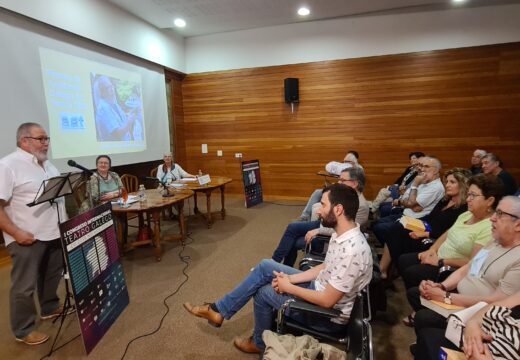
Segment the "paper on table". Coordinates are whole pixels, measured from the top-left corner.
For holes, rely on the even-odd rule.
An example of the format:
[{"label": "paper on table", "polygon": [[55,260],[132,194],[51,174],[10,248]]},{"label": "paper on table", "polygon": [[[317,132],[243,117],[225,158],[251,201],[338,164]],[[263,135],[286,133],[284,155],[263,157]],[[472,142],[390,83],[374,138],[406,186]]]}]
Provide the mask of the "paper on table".
[{"label": "paper on table", "polygon": [[194,182],[198,180],[195,178],[183,178],[179,180],[182,182]]},{"label": "paper on table", "polygon": [[[127,204],[131,204],[136,202],[139,201],[139,196],[133,195],[129,195],[128,197]],[[118,197],[117,199],[111,201],[112,204],[118,204],[118,199],[119,201]]]}]

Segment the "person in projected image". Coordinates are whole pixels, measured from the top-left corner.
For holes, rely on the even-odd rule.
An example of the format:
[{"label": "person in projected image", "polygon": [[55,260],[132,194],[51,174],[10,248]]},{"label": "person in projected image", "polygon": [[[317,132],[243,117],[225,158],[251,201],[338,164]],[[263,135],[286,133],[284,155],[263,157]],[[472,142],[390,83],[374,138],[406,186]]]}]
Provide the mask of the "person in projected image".
[{"label": "person in projected image", "polygon": [[134,111],[127,115],[118,103],[115,88],[111,80],[106,76],[100,76],[94,82],[93,87],[93,91],[95,103],[95,117],[98,141],[129,141],[134,140],[134,126],[136,114]]},{"label": "person in projected image", "polygon": [[96,160],[96,170],[90,178],[86,188],[86,197],[80,208],[80,212],[82,213],[103,203],[119,197],[123,186],[121,179],[117,173],[110,171],[111,165],[111,158],[107,155],[99,155]]}]

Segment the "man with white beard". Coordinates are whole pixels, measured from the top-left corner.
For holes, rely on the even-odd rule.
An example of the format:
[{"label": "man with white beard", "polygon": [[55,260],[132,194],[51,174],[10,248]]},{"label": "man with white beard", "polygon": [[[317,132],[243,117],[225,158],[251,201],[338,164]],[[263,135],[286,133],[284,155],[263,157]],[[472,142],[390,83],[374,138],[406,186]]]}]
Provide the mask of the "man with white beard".
[{"label": "man with white beard", "polygon": [[33,345],[40,344],[48,340],[49,336],[35,330],[35,323],[37,312],[33,296],[35,289],[37,289],[41,320],[58,317],[62,310],[57,293],[58,286],[63,268],[63,261],[56,205],[61,209],[62,219],[66,219],[63,203],[61,199],[55,205],[48,202],[31,207],[26,205],[34,200],[43,181],[58,175],[58,171],[48,160],[48,151],[50,139],[42,126],[36,123],[25,123],[19,126],[17,133],[17,149],[0,160],[0,228],[3,232],[6,246],[12,260],[10,299],[10,315],[11,327],[17,342]]}]

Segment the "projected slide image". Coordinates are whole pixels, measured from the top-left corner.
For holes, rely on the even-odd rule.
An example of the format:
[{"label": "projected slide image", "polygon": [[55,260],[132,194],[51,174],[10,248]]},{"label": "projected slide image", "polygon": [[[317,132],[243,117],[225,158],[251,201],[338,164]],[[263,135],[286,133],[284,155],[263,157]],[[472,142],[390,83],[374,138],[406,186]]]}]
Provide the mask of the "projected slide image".
[{"label": "projected slide image", "polygon": [[95,117],[96,135],[98,141],[132,141],[136,140],[140,141],[144,139],[143,128],[143,116],[140,84],[129,81],[117,79],[104,75],[97,75],[92,72],[90,75],[91,79],[93,104],[95,111]]},{"label": "projected slide image", "polygon": [[110,154],[138,152],[147,150],[146,143],[144,105],[143,107],[143,84],[139,73],[91,61],[44,48],[39,48],[42,76],[48,113],[50,136],[53,140],[51,145],[52,159],[58,159],[97,155],[105,153]]}]

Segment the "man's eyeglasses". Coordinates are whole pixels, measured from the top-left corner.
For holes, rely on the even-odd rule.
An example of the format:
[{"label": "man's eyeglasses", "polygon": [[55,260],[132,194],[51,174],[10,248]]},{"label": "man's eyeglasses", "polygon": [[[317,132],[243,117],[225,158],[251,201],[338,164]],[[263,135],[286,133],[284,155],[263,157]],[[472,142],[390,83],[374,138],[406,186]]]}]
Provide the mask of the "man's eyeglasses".
[{"label": "man's eyeglasses", "polygon": [[34,140],[38,140],[42,145],[49,144],[50,140],[50,137],[35,137],[27,136],[24,138],[29,138]]},{"label": "man's eyeglasses", "polygon": [[516,215],[503,211],[499,209],[496,209],[495,212],[497,218],[502,218],[503,215],[507,215],[515,219],[520,219],[520,217]]},{"label": "man's eyeglasses", "polygon": [[351,181],[355,181],[351,179],[344,179],[340,178],[339,177],[338,182],[342,183]]},{"label": "man's eyeglasses", "polygon": [[477,197],[481,197],[479,196],[485,197],[484,195],[472,193],[468,193],[467,195],[467,199],[471,199],[472,200],[476,198]]}]

